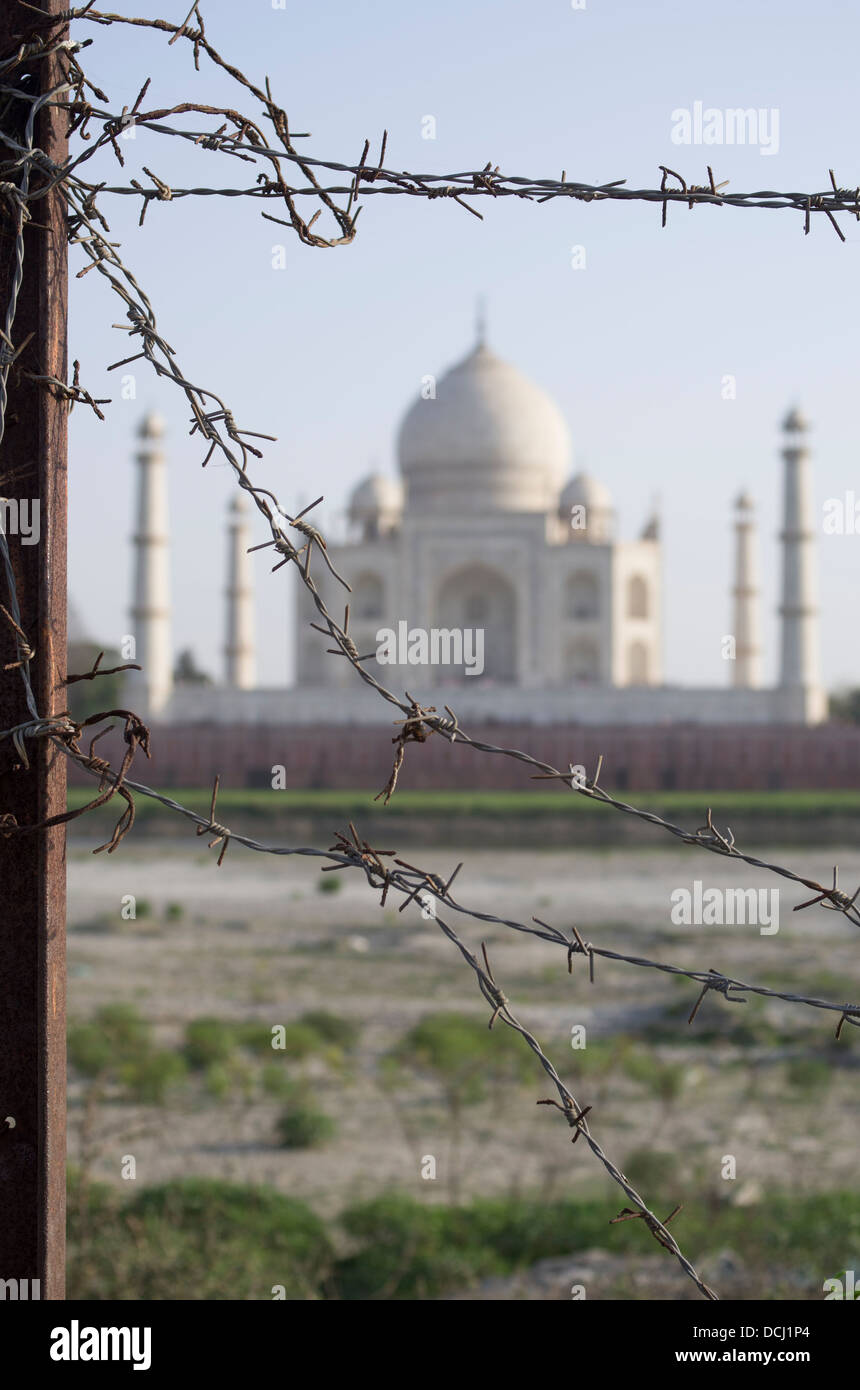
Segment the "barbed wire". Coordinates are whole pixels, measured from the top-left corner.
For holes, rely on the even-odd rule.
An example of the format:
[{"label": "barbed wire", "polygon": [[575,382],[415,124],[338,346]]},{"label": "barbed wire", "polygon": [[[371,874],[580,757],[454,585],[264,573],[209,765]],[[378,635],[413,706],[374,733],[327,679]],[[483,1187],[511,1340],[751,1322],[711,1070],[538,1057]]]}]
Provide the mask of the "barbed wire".
[{"label": "barbed wire", "polygon": [[[121,164],[125,163],[116,138],[131,124],[254,164],[269,164],[274,177],[261,176],[252,186],[173,188],[145,167],[153,186],[145,189],[140,183],[88,185],[89,191],[141,199],[141,224],[150,202],[209,196],[281,200],[290,215],[285,223],[311,246],[345,245],[355,237],[359,197],[380,194],[451,199],[479,218],[483,215],[466,199],[511,197],[540,202],[561,198],[587,203],[601,201],[644,202],[660,204],[662,225],[666,226],[668,204],[725,206],[743,209],[791,210],[802,213],[807,235],[814,213],[827,218],[842,241],[846,240],[834,214],[847,213],[860,221],[860,187],[840,187],[833,170],[827,170],[831,186],[815,191],[767,190],[727,193],[727,180],[717,183],[711,166],[707,166],[707,183],[698,185],[662,163],[659,188],[628,188],[626,178],[596,184],[568,179],[564,170],[560,179],[503,174],[490,159],[483,168],[444,174],[392,170],[383,165],[388,133],[383,131],[378,162],[368,165],[369,140],[357,163],[321,159],[298,151],[292,141],[308,138],[306,133],[291,133],[285,111],[276,105],[267,80],[265,92],[224,59],[208,41],[198,5],[190,13],[198,20],[198,27],[94,11],[88,6],[69,10],[46,25],[78,20],[99,25],[128,24],[159,30],[192,42],[197,68],[201,51],[262,104],[280,143],[271,147],[258,121],[231,108],[184,102],[150,111],[139,108],[150,81],[146,82],[132,107],[114,113],[94,106],[83,96],[87,87],[100,99],[108,100],[85,76],[72,57],[77,87],[71,129],[90,139],[89,123],[102,124],[102,133],[63,170],[64,181],[108,143]],[[336,222],[339,236],[326,238],[310,231],[319,213],[305,223],[292,200],[306,197],[320,200]],[[166,117],[195,113],[224,118],[216,130],[191,131],[163,124]],[[304,188],[286,182],[282,166],[296,166],[309,181]],[[323,185],[316,176],[315,170],[348,175],[347,184]],[[344,209],[334,201],[341,196],[349,199]],[[269,221],[283,221],[264,212]]]},{"label": "barbed wire", "polygon": [[[476,921],[504,926],[561,946],[567,953],[570,971],[574,954],[581,954],[588,958],[593,983],[593,957],[600,957],[687,978],[721,994],[732,1002],[741,1002],[728,992],[747,993],[833,1012],[840,1015],[838,1034],[844,1022],[860,1027],[860,1004],[842,1003],[744,982],[712,969],[701,971],[618,952],[583,941],[577,928],[571,927],[572,940],[562,931],[534,917],[530,923],[477,910],[454,898],[450,889],[463,864],[458,865],[446,882],[438,873],[408,865],[400,858],[393,861],[406,872],[393,870],[382,865],[382,856],[394,856],[396,851],[377,851],[365,840],[359,840],[354,826],[350,823],[353,844],[360,844],[362,848],[358,858],[352,849],[345,854],[313,847],[294,847],[266,844],[227,827],[214,819],[217,778],[208,819],[165,794],[126,777],[122,784],[129,790],[152,799],[193,822],[200,833],[211,832],[221,841],[233,841],[253,851],[278,856],[314,857],[331,861],[329,868],[363,868],[372,888],[382,888],[383,895],[380,906],[384,906],[388,886],[392,885],[409,895],[400,910],[416,901],[426,907],[428,898],[434,898],[445,906]],[[99,770],[89,767],[66,746],[70,756],[94,776]],[[34,731],[34,736],[50,735],[52,729]],[[115,775],[109,769],[104,774],[108,782]],[[373,881],[372,873],[381,874],[381,883]],[[217,861],[223,862],[224,850]]]},{"label": "barbed wire", "polygon": [[[192,43],[197,70],[202,52],[262,104],[278,138],[279,147],[270,146],[257,121],[230,108],[187,102],[148,111],[139,109],[148,81],[132,106],[117,113],[100,109],[79,97],[73,127],[86,135],[89,122],[102,123],[103,131],[92,147],[78,157],[77,165],[91,158],[104,143],[111,143],[120,163],[124,162],[115,138],[129,123],[252,163],[268,162],[276,174],[251,186],[172,188],[146,168],[154,187],[148,190],[134,180],[127,185],[98,184],[99,192],[141,199],[141,223],[150,202],[209,196],[283,200],[290,214],[286,224],[312,245],[341,245],[353,240],[359,208],[352,212],[359,196],[389,195],[451,199],[479,218],[483,215],[467,199],[512,197],[540,203],[561,198],[587,203],[605,201],[659,203],[664,228],[669,204],[704,205],[742,209],[788,210],[803,213],[805,234],[809,233],[814,213],[826,217],[842,241],[846,240],[834,214],[847,213],[860,222],[860,187],[841,187],[832,169],[828,170],[830,186],[816,191],[765,190],[725,193],[728,181],[717,182],[711,167],[707,166],[707,183],[697,184],[665,165],[658,165],[662,180],[657,188],[629,188],[626,177],[596,184],[568,179],[564,169],[559,179],[507,174],[490,160],[481,168],[444,174],[391,169],[384,166],[388,131],[383,132],[378,161],[368,165],[370,143],[367,139],[357,163],[321,159],[298,152],[292,141],[309,138],[306,133],[291,133],[285,111],[275,105],[268,80],[264,91],[223,58],[208,40],[199,4],[195,4],[187,17],[197,20],[197,27],[94,10],[90,5],[68,10],[55,23],[78,20],[102,26],[125,24],[171,33],[170,44],[183,37]],[[321,239],[299,215],[291,200],[304,197],[319,199],[336,220],[340,236]],[[224,118],[214,130],[190,131],[162,124],[168,116],[202,114]],[[305,188],[286,183],[281,165],[295,165],[309,181]],[[314,171],[347,174],[347,183],[322,185]],[[96,97],[108,99],[82,76],[79,91],[88,85]],[[347,208],[338,208],[332,199],[348,197]]]},{"label": "barbed wire", "polygon": [[[387,135],[383,136],[377,165],[368,165],[369,142],[355,165],[310,158],[296,149],[285,111],[275,103],[268,80],[262,90],[221,57],[207,39],[199,5],[194,4],[182,25],[99,12],[90,3],[51,20],[36,18],[14,54],[0,60],[0,99],[30,102],[23,131],[0,126],[0,140],[7,153],[0,161],[0,193],[15,225],[15,268],[0,352],[0,440],[7,401],[6,380],[26,344],[13,344],[15,303],[23,276],[24,230],[32,205],[60,186],[69,204],[69,239],[89,259],[80,276],[95,268],[125,304],[127,324],[115,325],[140,341],[140,350],[112,365],[111,370],[142,358],[183,392],[191,411],[191,431],[208,444],[204,468],[217,450],[269,525],[277,568],[293,563],[312,599],[335,654],[345,656],[360,678],[402,713],[391,775],[381,795],[387,803],[395,792],[407,742],[424,742],[434,732],[485,753],[508,756],[539,769],[538,774],[657,826],[685,842],[766,869],[809,888],[816,896],[800,908],[820,903],[860,926],[860,912],[834,879],[832,888],[738,850],[730,830],[721,833],[711,822],[691,832],[612,797],[599,784],[600,763],[594,778],[579,786],[572,766],[565,773],[522,752],[469,738],[448,706],[444,717],[405,693],[405,701],[383,686],[349,636],[349,606],[340,625],[333,617],[310,571],[314,552],[347,592],[351,586],[335,570],[323,534],[305,518],[322,498],[294,516],[282,508],[275,494],[254,484],[247,473],[251,459],[263,456],[251,439],[272,440],[272,435],[241,429],[220,395],[191,381],[181,370],[176,353],[160,332],[151,302],[119,254],[97,200],[105,194],[140,198],[142,223],[149,203],[197,195],[280,200],[300,241],[317,248],[348,244],[355,237],[359,195],[380,193],[451,199],[480,216],[465,198],[512,197],[541,202],[554,198],[660,202],[664,226],[669,203],[795,209],[804,212],[806,232],[813,212],[825,214],[843,238],[833,213],[848,212],[860,221],[860,190],[840,189],[831,171],[831,189],[817,194],[779,193],[724,194],[709,168],[709,185],[697,187],[663,165],[660,189],[630,190],[622,180],[596,185],[501,175],[497,166],[455,175],[417,175],[384,168]],[[132,711],[104,711],[78,724],[66,713],[48,718],[39,716],[29,679],[29,663],[36,655],[24,636],[7,539],[0,529],[0,549],[18,658],[30,719],[0,734],[11,739],[26,766],[26,739],[47,738],[100,783],[98,795],[87,806],[34,826],[17,826],[0,817],[0,834],[30,833],[92,810],[119,794],[126,806],[109,843],[98,848],[113,851],[134,824],[134,792],[151,798],[196,823],[198,834],[211,833],[220,865],[232,839],[257,852],[326,858],[329,868],[363,868],[371,887],[403,894],[402,910],[424,892],[464,916],[527,932],[565,947],[570,969],[574,955],[600,956],[688,977],[703,987],[690,1021],[710,989],[737,1003],[745,991],[840,1013],[840,1023],[856,1024],[860,1008],[742,983],[714,971],[694,971],[600,948],[534,919],[532,925],[478,912],[453,899],[449,881],[395,859],[396,868],[382,862],[395,851],[376,851],[351,827],[330,850],[265,846],[216,821],[217,778],[208,819],[127,776],[138,750],[149,756],[149,731]],[[259,101],[278,143],[270,145],[259,122],[228,108],[185,102],[157,111],[141,111],[148,81],[132,106],[116,114],[92,105],[87,96],[109,100],[85,75],[77,56],[88,43],[51,36],[70,19],[101,25],[130,24],[162,31],[191,44],[197,68],[201,52]],[[145,166],[153,186],[89,184],[76,172],[106,146],[124,163],[117,138],[129,123],[246,161],[267,163],[270,171],[251,188],[173,188]],[[633,1203],[616,1220],[639,1217],[709,1299],[717,1296],[700,1278],[665,1227],[637,1193],[590,1133],[585,1115],[532,1034],[519,1023],[495,981],[485,951],[483,967],[447,922],[434,913],[438,926],[475,972],[481,993],[493,1009],[491,1028],[498,1018],[521,1034],[556,1087],[559,1109]],[[70,127],[88,147],[58,167],[33,144],[34,117],[45,102],[59,103],[66,95]],[[79,743],[84,730],[118,715],[125,718],[126,753],[118,770],[94,753],[95,735],[86,754]],[[66,82],[37,98],[10,80],[22,65],[60,53],[67,64]],[[101,404],[80,386],[77,369],[72,384],[30,376],[46,388],[97,409]],[[166,118],[194,113],[221,119],[217,129],[194,132],[163,124]],[[326,238],[311,230],[324,209],[333,217],[338,234]],[[307,222],[300,216],[294,199],[312,196],[322,204]],[[348,174],[348,184],[325,186],[316,171]],[[284,166],[297,168],[308,184],[297,188],[284,178]],[[94,140],[88,127],[102,125]]]}]

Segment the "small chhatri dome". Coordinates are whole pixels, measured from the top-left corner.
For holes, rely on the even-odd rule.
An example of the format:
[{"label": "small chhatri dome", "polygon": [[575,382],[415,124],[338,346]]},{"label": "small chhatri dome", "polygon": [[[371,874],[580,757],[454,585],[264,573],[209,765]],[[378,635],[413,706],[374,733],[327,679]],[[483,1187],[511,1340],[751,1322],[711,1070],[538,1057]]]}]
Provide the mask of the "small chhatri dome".
[{"label": "small chhatri dome", "polygon": [[738,512],[752,512],[754,509],[754,503],[749,493],[743,490],[735,500],[735,507]]},{"label": "small chhatri dome", "polygon": [[228,510],[231,515],[246,516],[249,511],[249,504],[240,491],[229,502]]},{"label": "small chhatri dome", "polygon": [[403,506],[403,490],[399,481],[378,473],[373,473],[360,481],[351,494],[348,511],[350,521],[362,527],[368,538],[394,529],[399,521]]},{"label": "small chhatri dome", "polygon": [[614,512],[611,494],[605,486],[585,472],[580,472],[570,479],[563,489],[559,501],[559,514],[566,519],[572,517],[574,508],[583,508],[585,524],[571,524],[571,538],[600,542],[611,539],[614,520]]},{"label": "small chhatri dome", "polygon": [[568,480],[561,495],[560,507],[568,512],[573,505],[584,505],[596,511],[612,511],[612,496],[604,485],[585,472],[580,472]]},{"label": "small chhatri dome", "polygon": [[142,439],[158,439],[164,436],[166,428],[166,422],[160,414],[154,411],[149,411],[143,418],[138,429],[138,437]]},{"label": "small chhatri dome", "polygon": [[401,423],[398,441],[399,465],[407,488],[408,506],[428,512],[553,511],[569,465],[570,439],[563,415],[548,395],[514,367],[500,359],[479,339],[477,346],[412,405]]}]

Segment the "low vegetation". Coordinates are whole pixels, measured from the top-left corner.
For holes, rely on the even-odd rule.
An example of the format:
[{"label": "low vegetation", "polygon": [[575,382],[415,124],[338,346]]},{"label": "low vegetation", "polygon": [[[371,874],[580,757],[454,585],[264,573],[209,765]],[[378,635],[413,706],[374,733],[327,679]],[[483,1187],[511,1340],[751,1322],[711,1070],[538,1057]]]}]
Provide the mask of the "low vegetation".
[{"label": "low vegetation", "polygon": [[[619,1206],[615,1196],[549,1202],[539,1195],[476,1200],[461,1206],[430,1205],[398,1192],[346,1208],[336,1221],[326,1224],[305,1204],[267,1188],[239,1186],[214,1180],[191,1179],[144,1189],[128,1199],[102,1184],[88,1186],[83,1203],[75,1199],[77,1179],[73,1174],[70,1207],[68,1290],[69,1299],[341,1299],[354,1300],[435,1298],[473,1287],[479,1280],[523,1270],[541,1260],[600,1248],[623,1254],[652,1255],[650,1235],[635,1222],[609,1225]],[[789,1280],[796,1296],[821,1298],[823,1280],[845,1268],[846,1250],[860,1251],[860,1193],[821,1194],[773,1193],[762,1206],[737,1209],[706,1196],[686,1202],[681,1219],[685,1246],[701,1260],[729,1248],[756,1281],[760,1298],[783,1298]],[[651,1176],[670,1201],[674,1175],[669,1155],[647,1155]]]}]

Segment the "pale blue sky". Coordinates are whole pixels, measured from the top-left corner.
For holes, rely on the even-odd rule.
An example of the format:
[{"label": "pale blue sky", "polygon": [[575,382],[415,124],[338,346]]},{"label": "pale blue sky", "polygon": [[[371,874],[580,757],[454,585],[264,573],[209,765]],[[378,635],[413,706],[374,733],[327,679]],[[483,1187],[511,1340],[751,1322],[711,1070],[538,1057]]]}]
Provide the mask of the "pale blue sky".
[{"label": "pale blue sky", "polygon": [[[153,301],[161,328],[189,375],[227,398],[241,426],[278,435],[256,473],[289,506],[323,492],[335,512],[371,464],[393,473],[396,427],[426,372],[439,373],[471,346],[476,295],[487,296],[490,345],[542,384],[558,401],[571,427],[575,459],[612,489],[623,535],[635,535],[657,493],[663,515],[667,678],[685,683],[724,684],[719,638],[730,629],[730,503],[742,485],[752,491],[760,516],[767,676],[776,672],[780,479],[778,421],[795,399],[813,423],[816,502],[860,487],[856,437],[857,359],[855,321],[860,225],[843,217],[844,246],[823,218],[805,238],[799,213],[671,208],[666,231],[654,205],[482,202],[483,223],[449,202],[367,197],[353,246],[315,251],[259,216],[260,203],[212,199],[151,206],[142,232],[130,204],[105,200],[113,235]],[[208,34],[215,47],[260,83],[265,73],[312,155],[352,161],[388,127],[388,166],[438,173],[498,164],[507,172],[655,186],[662,162],[703,183],[708,162],[732,190],[825,188],[831,166],[842,186],[859,183],[856,60],[860,30],[857,11],[833,0],[726,0],[719,4],[588,0],[584,11],[563,0],[447,0],[271,6],[271,0],[203,0]],[[175,646],[192,646],[204,668],[221,672],[227,471],[212,463],[203,474],[182,396],[140,370],[136,402],[120,401],[118,376],[102,369],[127,352],[120,305],[95,273],[72,285],[71,349],[93,394],[115,397],[104,426],[81,407],[72,415],[70,591],[92,634],[114,644],[128,628],[133,432],[144,408],[155,406],[169,421]],[[247,106],[246,98],[203,60],[195,75],[189,49],[157,35],[79,25],[96,42],[83,56],[118,111],[152,75],[148,106],[187,99]],[[820,537],[823,672],[829,685],[860,681],[860,659],[852,642],[860,536]],[[672,111],[698,101],[707,106],[779,109],[779,151],[672,144]],[[244,183],[247,167],[143,133],[123,144],[131,176],[144,163],[169,182]],[[289,677],[290,584],[256,555],[260,682],[279,685]],[[185,0],[135,0],[128,13],[184,18]],[[722,400],[722,377],[737,378],[737,400]],[[570,269],[574,245],[586,247],[587,269]],[[286,269],[272,270],[272,246],[286,246]],[[420,138],[425,115],[436,117],[437,139]],[[120,181],[107,159],[98,176]]]}]

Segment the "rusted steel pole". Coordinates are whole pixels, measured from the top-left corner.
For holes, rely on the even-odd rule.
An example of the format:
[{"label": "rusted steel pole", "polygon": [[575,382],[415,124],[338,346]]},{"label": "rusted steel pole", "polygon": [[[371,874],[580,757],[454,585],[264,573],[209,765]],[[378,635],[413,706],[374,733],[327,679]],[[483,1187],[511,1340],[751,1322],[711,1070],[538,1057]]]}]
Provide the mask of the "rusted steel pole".
[{"label": "rusted steel pole", "polygon": [[[63,1299],[65,1251],[65,832],[63,826],[39,833],[0,837],[0,1279],[19,1281],[4,1296]],[[40,717],[65,708],[66,641],[67,403],[25,374],[49,375],[66,382],[67,246],[63,196],[57,190],[31,204],[32,223],[24,228],[24,273],[11,337],[15,348],[34,335],[10,370],[5,433],[0,449],[0,497],[18,502],[17,535],[14,529],[15,507],[3,508],[8,545],[16,580],[23,632],[34,654],[28,669]],[[0,815],[13,816],[19,826],[34,825],[66,809],[66,758],[44,737],[26,740],[29,770],[23,767],[10,738],[0,742]],[[2,669],[18,658],[15,633],[0,613],[0,731],[30,719],[20,669]],[[0,212],[0,327],[4,321],[14,272],[15,210],[5,201]],[[37,116],[34,143],[57,162],[66,156],[66,119],[63,112],[44,106]],[[0,4],[0,56],[13,52],[38,17],[14,0]],[[57,57],[29,64],[36,91],[49,91],[62,81]],[[18,129],[27,112],[27,103],[15,99],[3,114]],[[61,14],[62,0],[36,0],[46,14]],[[9,607],[7,578],[0,568],[0,602]],[[31,172],[31,193],[39,189],[43,174]],[[67,37],[58,24],[50,34]]]}]

